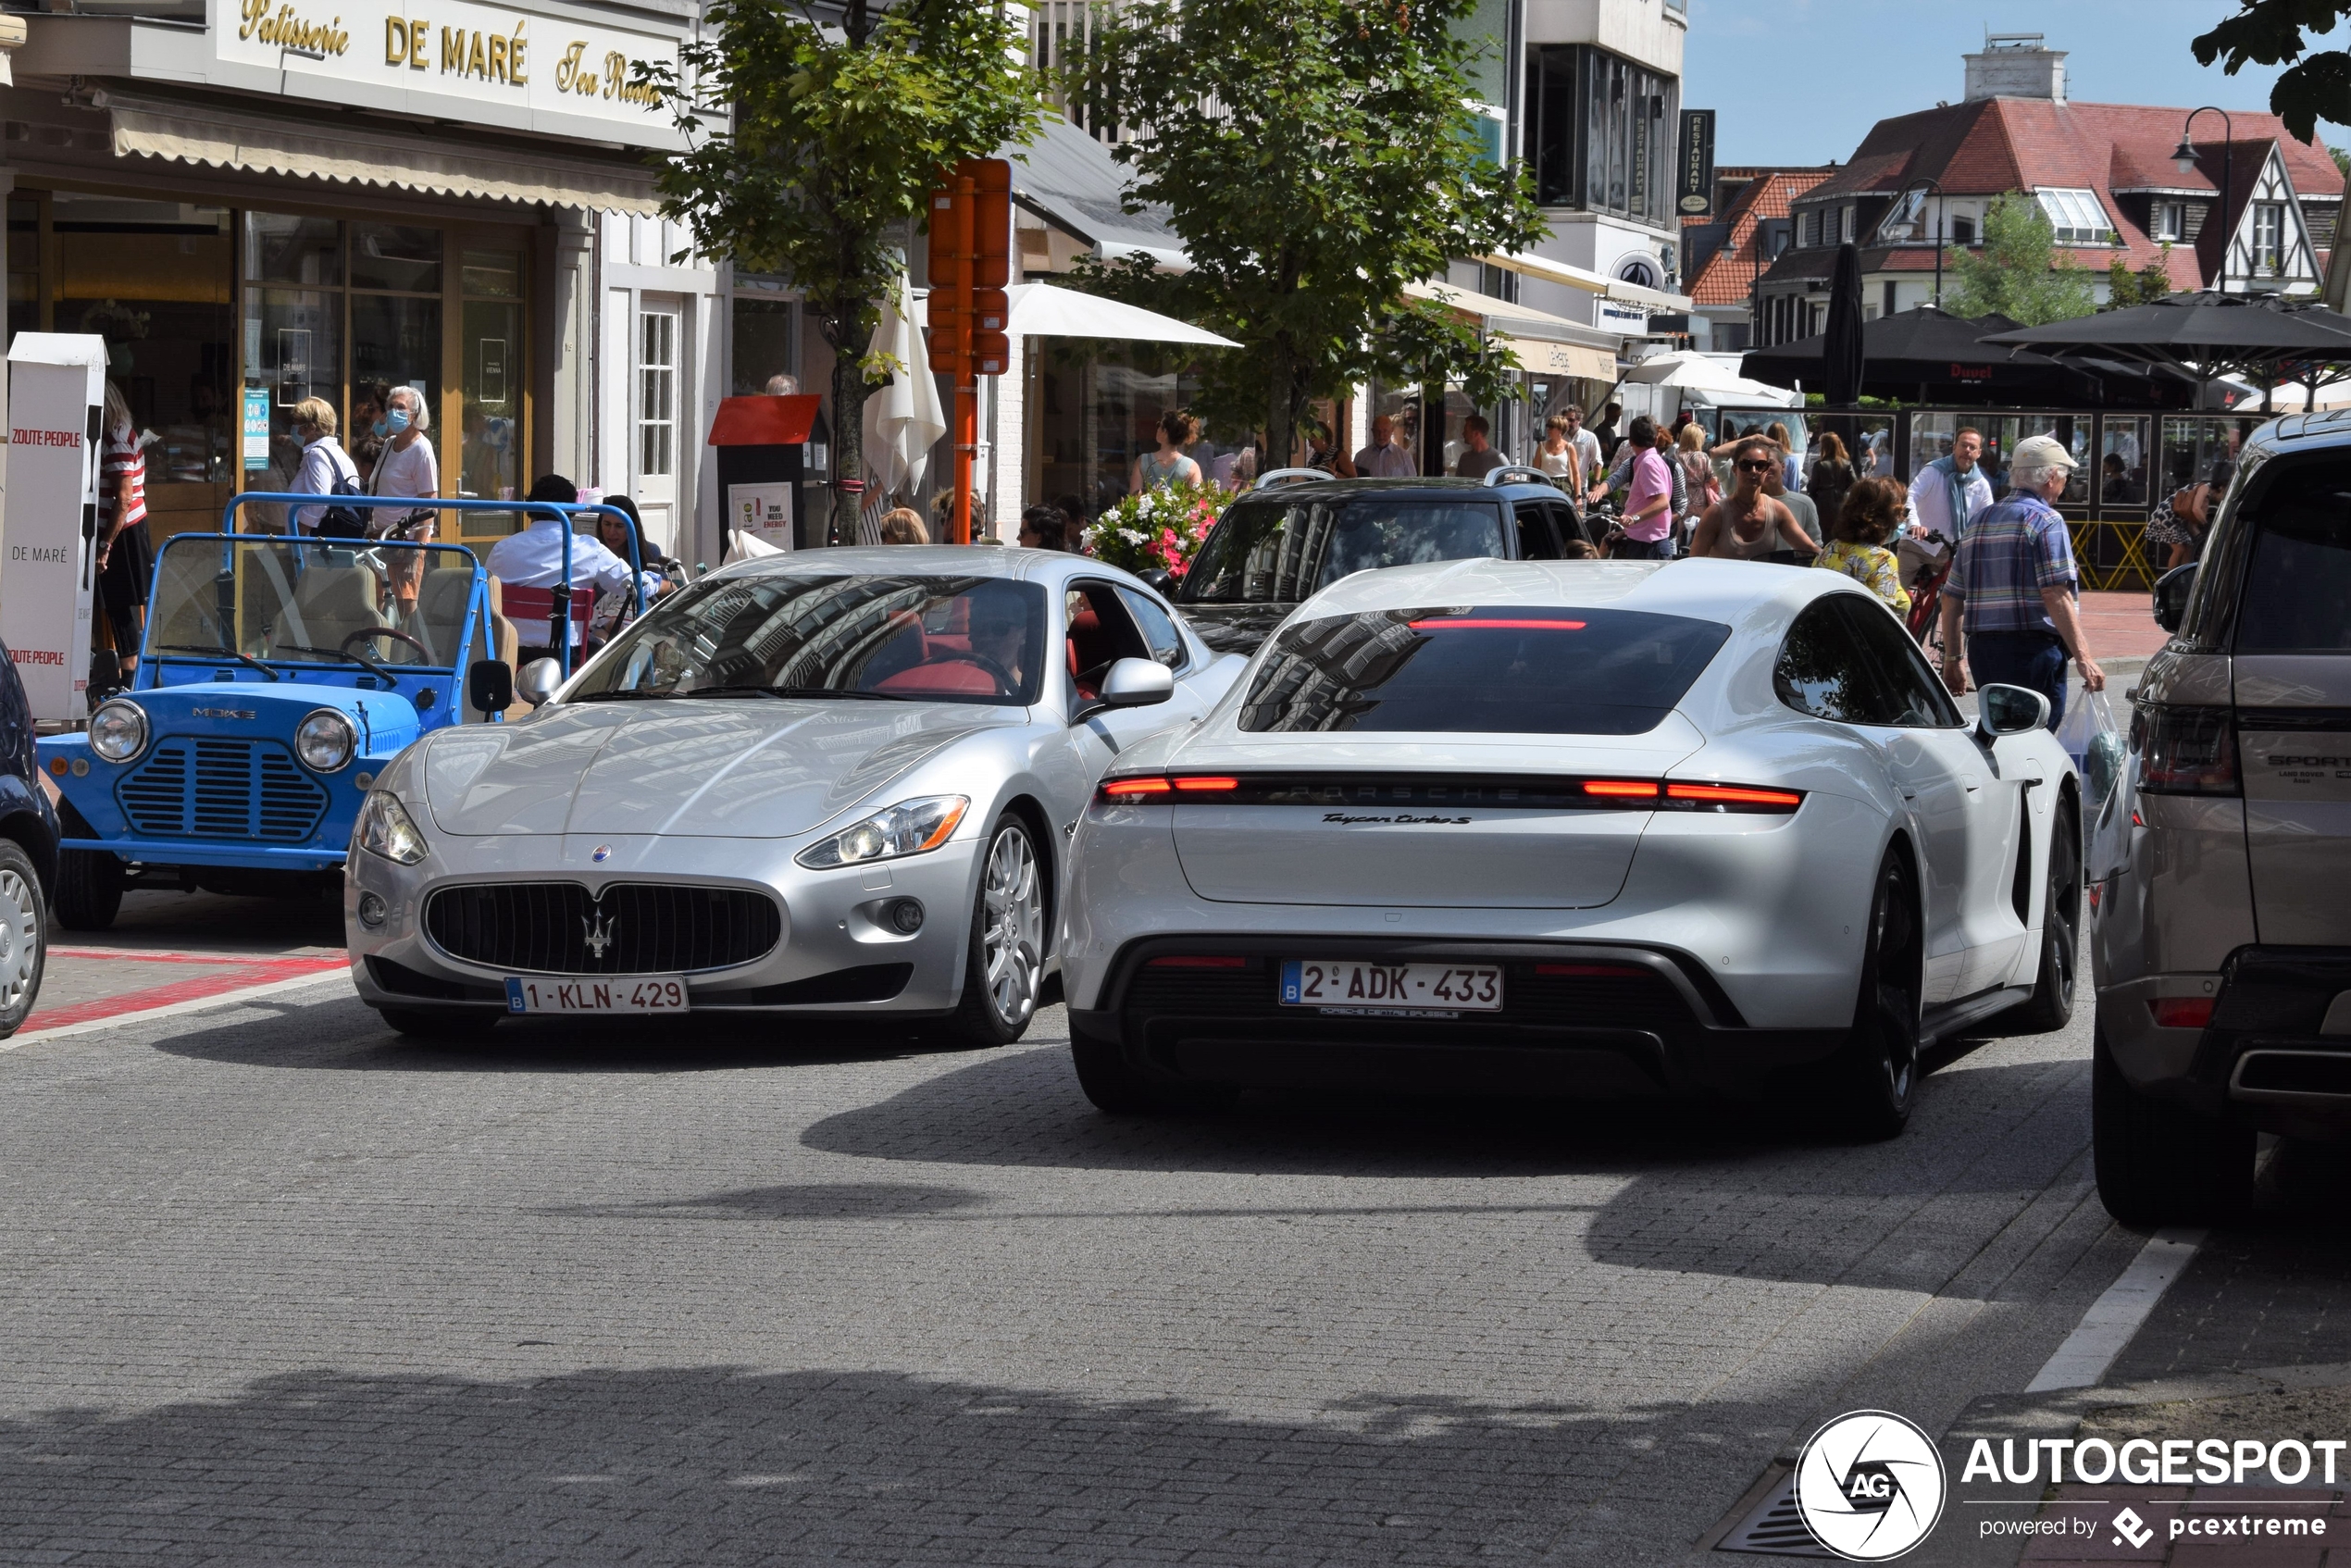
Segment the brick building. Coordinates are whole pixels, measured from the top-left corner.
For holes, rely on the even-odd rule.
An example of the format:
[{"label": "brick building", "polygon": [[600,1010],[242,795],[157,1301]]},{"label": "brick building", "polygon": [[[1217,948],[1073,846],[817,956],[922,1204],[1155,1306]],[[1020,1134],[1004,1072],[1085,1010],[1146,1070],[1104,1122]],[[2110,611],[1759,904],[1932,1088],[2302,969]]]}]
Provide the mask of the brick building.
[{"label": "brick building", "polygon": [[[2294,140],[2275,115],[2255,111],[2199,115],[2189,135],[2187,108],[2070,102],[2065,93],[2064,52],[2045,48],[2039,35],[1994,36],[1983,53],[1967,55],[1964,101],[1880,121],[1846,164],[1788,200],[1789,242],[1756,285],[1755,346],[1809,337],[1822,329],[1836,247],[1847,239],[1860,243],[1866,317],[1927,304],[1933,292],[1939,218],[1947,291],[1952,250],[1979,243],[1985,210],[2004,192],[2033,196],[2052,220],[2063,255],[2092,272],[2095,292],[2103,303],[2110,264],[2163,268],[2176,290],[2224,285],[2230,290],[2316,293],[2333,242],[2345,180],[2322,143]],[[2174,157],[2186,134],[2191,158]],[[1709,304],[1703,278],[1692,296]],[[1728,275],[1714,292],[1729,299]]]}]

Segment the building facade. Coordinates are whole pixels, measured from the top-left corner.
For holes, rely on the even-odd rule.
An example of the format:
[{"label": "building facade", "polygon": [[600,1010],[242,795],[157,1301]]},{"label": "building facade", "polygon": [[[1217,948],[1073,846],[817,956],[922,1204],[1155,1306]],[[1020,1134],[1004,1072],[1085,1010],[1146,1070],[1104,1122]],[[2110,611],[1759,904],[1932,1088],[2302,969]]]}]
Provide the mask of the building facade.
[{"label": "building facade", "polygon": [[[675,63],[696,21],[691,5],[546,3],[498,10],[463,0],[433,6],[162,0],[153,5],[29,15],[0,103],[0,184],[6,185],[9,330],[99,332],[136,425],[155,436],[148,451],[150,530],[160,535],[218,526],[223,504],[237,491],[283,489],[299,463],[290,410],[307,396],[327,399],[361,449],[379,391],[404,384],[423,396],[446,496],[510,500],[551,469],[595,482],[614,394],[628,396],[629,375],[614,363],[601,278],[616,229],[649,221],[657,205],[645,154],[678,144],[666,113],[629,81],[640,63]],[[442,536],[484,541],[519,524],[514,514],[448,516]]]},{"label": "building facade", "polygon": [[1996,35],[1982,53],[1966,56],[1963,101],[1879,122],[1845,165],[1790,201],[1791,241],[1756,286],[1751,342],[1757,347],[1813,335],[1822,329],[1836,247],[1849,240],[1860,247],[1865,316],[1875,318],[1931,301],[1939,250],[1947,290],[1952,253],[1980,246],[1988,208],[2007,192],[2031,198],[2049,218],[2059,256],[2087,270],[2100,304],[2108,297],[2108,268],[2158,271],[2172,288],[2314,294],[2320,286],[2343,203],[2345,179],[2322,143],[2295,140],[2275,116],[2257,111],[2201,112],[2190,125],[2188,108],[2079,103],[2067,97],[2063,51],[2046,48],[2040,35]]}]

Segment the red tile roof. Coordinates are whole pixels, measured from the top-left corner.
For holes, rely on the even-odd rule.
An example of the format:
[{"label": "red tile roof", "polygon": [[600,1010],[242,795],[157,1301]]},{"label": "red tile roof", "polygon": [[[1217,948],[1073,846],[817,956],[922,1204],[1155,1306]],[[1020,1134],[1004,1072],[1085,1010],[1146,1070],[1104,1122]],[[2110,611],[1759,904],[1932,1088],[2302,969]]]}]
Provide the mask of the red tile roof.
[{"label": "red tile roof", "polygon": [[1778,170],[1759,177],[1740,191],[1727,217],[1732,228],[1728,243],[1711,257],[1688,290],[1688,296],[1698,305],[1740,304],[1746,302],[1755,272],[1754,248],[1756,225],[1760,219],[1785,218],[1789,214],[1791,201],[1815,188],[1834,173],[1832,169]]},{"label": "red tile roof", "polygon": [[[1892,194],[1918,179],[1934,178],[1947,197],[2060,188],[2094,190],[2117,227],[2118,249],[2071,252],[2076,261],[2102,271],[2118,256],[2133,272],[2152,263],[2165,267],[2176,289],[2193,289],[2216,273],[2220,236],[2233,231],[2237,213],[2218,215],[2204,226],[2197,245],[2164,247],[2150,239],[2112,197],[2116,190],[2156,189],[2218,193],[2223,156],[2232,163],[2232,205],[2241,213],[2266,158],[2274,146],[2297,193],[2307,200],[2340,198],[2345,183],[2322,143],[2294,141],[2275,115],[2252,110],[2230,116],[2233,145],[2219,140],[2223,125],[2214,115],[2197,118],[2197,168],[2183,174],[2171,161],[2189,111],[2178,108],[1996,97],[1939,107],[1878,121],[1845,168],[1807,193],[1812,199],[1854,193]],[[1932,251],[1892,251],[1880,266],[1894,270],[1931,269]],[[1811,275],[1792,252],[1776,269],[1782,277]]]}]

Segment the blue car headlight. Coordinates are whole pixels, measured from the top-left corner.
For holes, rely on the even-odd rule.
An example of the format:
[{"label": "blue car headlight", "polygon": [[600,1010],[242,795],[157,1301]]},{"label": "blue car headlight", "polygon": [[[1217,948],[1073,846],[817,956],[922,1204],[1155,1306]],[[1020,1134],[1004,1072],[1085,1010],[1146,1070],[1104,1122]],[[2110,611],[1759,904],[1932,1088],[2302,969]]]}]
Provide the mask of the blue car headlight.
[{"label": "blue car headlight", "polygon": [[930,851],[946,842],[969,807],[968,797],[946,795],[915,799],[895,804],[805,848],[795,858],[800,865],[819,869],[902,857]]},{"label": "blue car headlight", "polygon": [[136,703],[118,699],[103,702],[92,716],[86,738],[91,750],[107,763],[121,764],[133,760],[145,749],[149,737],[149,723],[143,711]]},{"label": "blue car headlight", "polygon": [[314,771],[323,773],[334,772],[349,763],[355,752],[356,731],[350,719],[337,709],[322,708],[312,711],[301,721],[294,733],[294,751],[304,765]]}]

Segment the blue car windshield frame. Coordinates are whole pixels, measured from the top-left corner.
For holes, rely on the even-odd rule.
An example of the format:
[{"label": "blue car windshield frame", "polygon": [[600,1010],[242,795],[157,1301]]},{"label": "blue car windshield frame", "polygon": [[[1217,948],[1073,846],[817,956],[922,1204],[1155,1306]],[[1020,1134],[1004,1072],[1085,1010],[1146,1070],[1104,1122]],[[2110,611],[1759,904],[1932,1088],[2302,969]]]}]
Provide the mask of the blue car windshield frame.
[{"label": "blue car windshield frame", "polygon": [[[246,534],[181,534],[167,540],[155,561],[142,654],[156,661],[237,662],[352,668],[366,661],[400,670],[452,672],[465,655],[479,576],[474,554],[461,546]],[[413,598],[413,614],[400,607]]]}]

